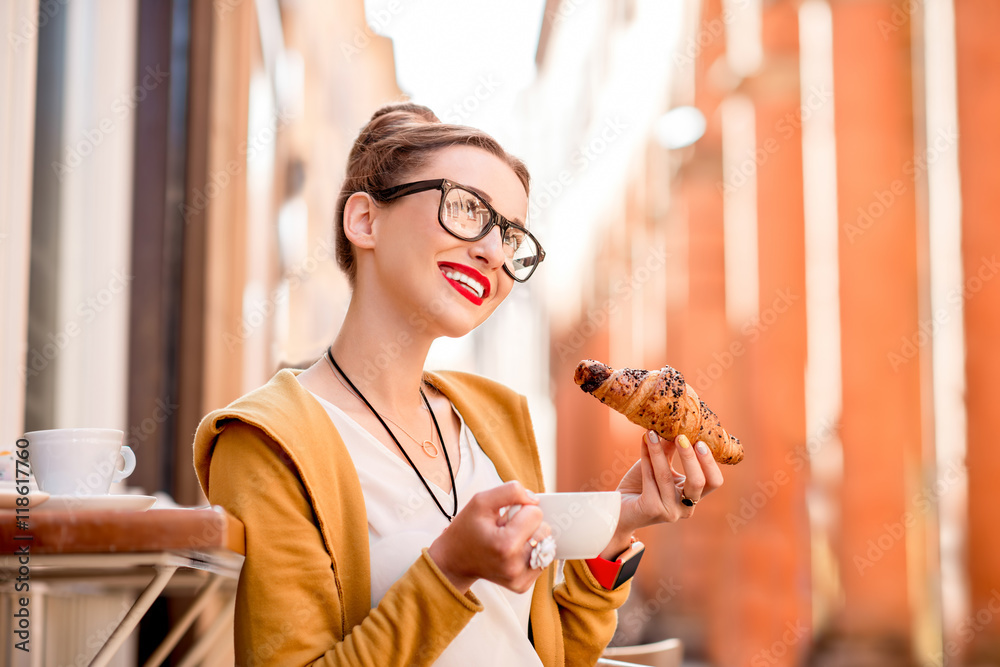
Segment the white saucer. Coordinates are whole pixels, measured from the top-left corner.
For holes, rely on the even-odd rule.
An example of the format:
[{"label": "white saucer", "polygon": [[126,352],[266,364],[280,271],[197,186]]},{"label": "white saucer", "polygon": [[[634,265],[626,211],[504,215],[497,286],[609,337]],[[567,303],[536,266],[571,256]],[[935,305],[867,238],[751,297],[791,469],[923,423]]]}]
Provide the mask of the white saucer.
[{"label": "white saucer", "polygon": [[[17,499],[21,496],[14,488],[0,488],[0,509],[15,509],[17,506]],[[35,508],[50,498],[50,494],[36,490],[31,490],[27,496],[29,500],[28,509]]]},{"label": "white saucer", "polygon": [[144,511],[150,508],[157,500],[154,496],[126,494],[112,494],[110,495],[84,496],[64,495],[53,495],[48,498],[48,502],[37,511]]}]

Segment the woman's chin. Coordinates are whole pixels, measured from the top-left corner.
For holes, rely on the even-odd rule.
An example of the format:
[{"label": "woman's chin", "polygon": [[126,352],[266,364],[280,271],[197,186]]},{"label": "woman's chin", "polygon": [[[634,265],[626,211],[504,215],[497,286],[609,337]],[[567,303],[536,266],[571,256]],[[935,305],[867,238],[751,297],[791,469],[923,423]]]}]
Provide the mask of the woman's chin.
[{"label": "woman's chin", "polygon": [[433,303],[437,304],[436,308],[426,307],[422,309],[423,316],[431,326],[429,327],[437,337],[459,338],[466,335],[486,321],[495,309],[496,305],[492,299],[482,304],[474,304],[457,293],[446,293],[443,297],[439,296]]},{"label": "woman's chin", "polygon": [[470,333],[484,322],[486,318],[467,319],[453,318],[442,319],[435,323],[437,331],[437,337],[458,338],[464,337]]}]

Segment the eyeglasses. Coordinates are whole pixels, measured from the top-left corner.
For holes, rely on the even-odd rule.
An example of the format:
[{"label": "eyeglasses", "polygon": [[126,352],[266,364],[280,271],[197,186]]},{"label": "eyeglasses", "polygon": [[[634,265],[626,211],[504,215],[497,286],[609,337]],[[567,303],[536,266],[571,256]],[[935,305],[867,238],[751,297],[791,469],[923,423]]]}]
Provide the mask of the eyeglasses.
[{"label": "eyeglasses", "polygon": [[443,179],[436,179],[403,184],[370,194],[378,200],[385,202],[405,196],[430,190],[440,190],[442,194],[437,217],[441,226],[454,237],[467,241],[476,241],[482,239],[496,226],[500,228],[505,258],[504,270],[516,281],[525,283],[545,257],[545,253],[538,241],[526,228],[503,217],[479,195],[467,187]]}]

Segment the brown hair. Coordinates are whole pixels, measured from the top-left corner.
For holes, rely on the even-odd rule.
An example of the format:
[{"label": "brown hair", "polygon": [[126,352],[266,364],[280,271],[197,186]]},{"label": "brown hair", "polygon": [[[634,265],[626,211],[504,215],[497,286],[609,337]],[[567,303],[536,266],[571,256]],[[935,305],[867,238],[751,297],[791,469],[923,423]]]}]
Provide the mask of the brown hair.
[{"label": "brown hair", "polygon": [[373,193],[402,183],[407,175],[424,165],[437,150],[456,145],[467,145],[482,149],[505,161],[517,175],[527,194],[530,180],[527,168],[521,160],[507,153],[493,137],[473,127],[442,123],[428,107],[410,103],[394,103],[378,109],[357,137],[348,158],[345,178],[336,204],[335,221],[337,260],[353,287],[356,277],[354,247],[347,238],[344,229],[344,212],[347,200],[356,192]]}]

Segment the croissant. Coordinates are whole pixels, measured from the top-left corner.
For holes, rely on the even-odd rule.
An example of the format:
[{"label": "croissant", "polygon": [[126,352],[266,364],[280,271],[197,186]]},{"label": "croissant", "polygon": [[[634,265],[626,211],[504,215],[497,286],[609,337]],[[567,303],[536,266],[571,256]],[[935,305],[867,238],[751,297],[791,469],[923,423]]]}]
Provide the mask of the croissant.
[{"label": "croissant", "polygon": [[738,438],[729,434],[721,425],[719,418],[699,397],[680,372],[669,366],[650,371],[627,368],[615,370],[598,361],[584,359],[576,369],[574,379],[581,389],[622,414],[635,424],[653,430],[666,439],[673,439],[682,433],[692,442],[703,441],[710,448],[716,461],[725,464],[737,464],[744,458],[743,448]]}]

